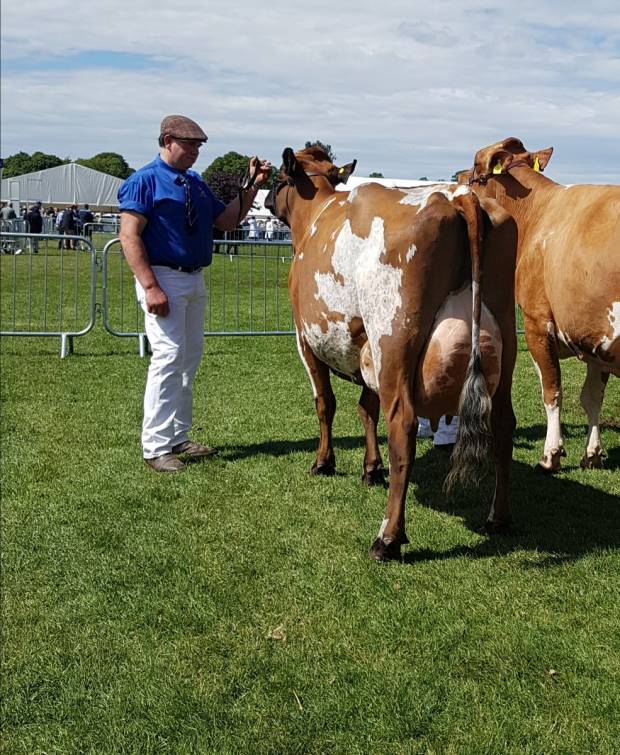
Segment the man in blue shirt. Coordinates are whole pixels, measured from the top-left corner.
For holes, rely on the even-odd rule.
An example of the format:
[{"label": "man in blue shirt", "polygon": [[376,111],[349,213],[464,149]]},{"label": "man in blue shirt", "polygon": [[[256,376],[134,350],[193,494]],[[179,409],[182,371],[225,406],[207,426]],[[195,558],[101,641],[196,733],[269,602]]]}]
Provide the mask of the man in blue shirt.
[{"label": "man in blue shirt", "polygon": [[260,186],[268,180],[272,168],[269,162],[254,157],[250,162],[250,172],[257,176],[250,188],[226,205],[216,198],[198,174],[191,170],[207,137],[198,124],[184,116],[172,115],[163,119],[160,130],[158,157],[128,178],[119,190],[121,217],[120,237],[125,257],[136,279],[136,292],[145,314],[145,328],[152,351],[144,399],[142,445],[145,462],[156,471],[168,472],[181,471],[185,466],[180,456],[199,459],[214,455],[217,450],[197,443],[189,438],[192,416],[192,384],[202,354],[206,293],[202,269],[211,263],[214,226],[222,230],[233,230],[249,210]]}]

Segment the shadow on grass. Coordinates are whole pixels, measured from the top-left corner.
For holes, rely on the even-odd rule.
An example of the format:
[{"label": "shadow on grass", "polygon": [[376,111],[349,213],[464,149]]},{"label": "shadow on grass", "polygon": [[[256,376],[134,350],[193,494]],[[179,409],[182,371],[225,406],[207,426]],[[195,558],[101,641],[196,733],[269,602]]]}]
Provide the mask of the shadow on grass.
[{"label": "shadow on grass", "polygon": [[[511,487],[512,508],[514,525],[510,535],[489,537],[474,546],[461,546],[445,551],[418,550],[405,552],[403,561],[407,563],[460,557],[485,558],[525,550],[543,552],[544,556],[532,562],[535,567],[553,566],[602,549],[614,549],[620,547],[620,497],[597,489],[588,483],[588,472],[566,464],[560,475],[546,476],[528,464],[513,460]],[[460,517],[467,528],[475,532],[481,531],[489,511],[493,492],[494,474],[489,474],[478,489],[458,491],[448,498],[442,489],[449,463],[449,455],[432,447],[425,449],[419,444],[410,486],[422,505],[447,514]],[[278,457],[301,452],[309,454],[308,468],[313,461],[317,446],[317,438],[292,441],[278,440],[244,446],[222,447],[222,457],[231,461],[263,454]],[[544,424],[517,429],[514,445],[520,447],[541,441],[546,431]],[[364,441],[361,435],[334,438],[335,450],[363,449]],[[607,451],[606,469],[614,470],[620,468],[620,445]],[[582,424],[566,427],[567,436],[583,431]],[[581,480],[569,479],[567,474],[580,476]],[[385,448],[386,438],[381,436],[380,441]]]},{"label": "shadow on grass", "polygon": [[[617,549],[620,545],[620,497],[597,489],[588,484],[588,471],[578,470],[582,480],[567,479],[568,469],[556,476],[546,476],[530,465],[513,461],[512,468],[511,491],[513,526],[510,536],[490,536],[472,547],[461,546],[445,551],[422,550],[406,552],[403,559],[406,563],[462,557],[483,558],[525,550],[543,552],[544,556],[532,563],[536,567],[553,566],[602,549]],[[412,481],[412,486],[420,503],[435,510],[460,517],[467,528],[472,531],[481,532],[488,514],[493,493],[494,475],[490,474],[478,489],[456,492],[448,498],[439,487],[448,467],[448,459],[437,459],[438,454],[431,451],[417,459]],[[613,449],[608,460],[615,466],[620,462],[620,449]]]}]

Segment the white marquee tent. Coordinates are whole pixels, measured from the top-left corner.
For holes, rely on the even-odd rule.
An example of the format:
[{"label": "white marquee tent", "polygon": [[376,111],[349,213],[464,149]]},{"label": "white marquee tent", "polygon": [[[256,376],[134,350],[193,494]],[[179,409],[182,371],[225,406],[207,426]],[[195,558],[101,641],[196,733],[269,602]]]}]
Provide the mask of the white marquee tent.
[{"label": "white marquee tent", "polygon": [[1,200],[15,203],[30,204],[39,200],[46,205],[59,206],[88,203],[91,207],[100,208],[118,207],[117,192],[123,180],[75,163],[69,163],[64,165],[11,178],[1,179]]}]

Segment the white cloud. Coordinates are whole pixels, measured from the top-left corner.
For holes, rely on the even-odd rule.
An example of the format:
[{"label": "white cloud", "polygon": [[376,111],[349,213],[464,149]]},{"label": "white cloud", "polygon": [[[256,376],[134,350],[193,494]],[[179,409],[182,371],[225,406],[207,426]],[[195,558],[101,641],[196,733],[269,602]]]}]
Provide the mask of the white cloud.
[{"label": "white cloud", "polygon": [[[203,125],[211,137],[198,166],[202,170],[214,157],[231,149],[279,160],[283,146],[301,147],[306,139],[319,138],[331,144],[343,162],[358,156],[360,174],[376,170],[395,177],[444,177],[470,164],[477,148],[512,134],[533,148],[557,146],[548,174],[562,181],[617,181],[613,166],[620,165],[617,128],[620,117],[620,27],[615,0],[589,2],[587,13],[575,2],[524,0],[518,9],[481,0],[429,4],[398,0],[380,7],[366,0],[338,3],[316,0],[306,7],[275,0],[265,5],[239,0],[230,10],[190,0],[160,9],[145,0],[99,4],[33,0],[26,5],[2,3],[2,19],[3,82],[2,154],[40,149],[64,156],[88,156],[104,150],[120,151],[135,168],[153,157],[159,119],[170,111],[189,114]],[[124,71],[112,57],[108,68],[83,54],[100,51],[147,56],[142,66],[128,61]],[[83,63],[61,68],[71,55]]]}]

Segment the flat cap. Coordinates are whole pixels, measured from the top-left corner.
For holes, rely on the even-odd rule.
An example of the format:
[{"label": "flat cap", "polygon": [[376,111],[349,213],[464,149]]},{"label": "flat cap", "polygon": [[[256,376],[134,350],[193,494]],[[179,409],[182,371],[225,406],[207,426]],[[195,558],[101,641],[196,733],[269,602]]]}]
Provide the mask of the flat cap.
[{"label": "flat cap", "polygon": [[162,120],[160,130],[160,137],[165,134],[182,139],[192,139],[207,142],[207,136],[198,124],[192,120],[184,116],[178,115],[169,115]]}]

